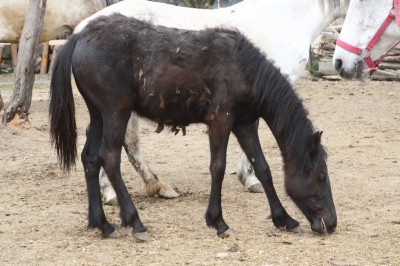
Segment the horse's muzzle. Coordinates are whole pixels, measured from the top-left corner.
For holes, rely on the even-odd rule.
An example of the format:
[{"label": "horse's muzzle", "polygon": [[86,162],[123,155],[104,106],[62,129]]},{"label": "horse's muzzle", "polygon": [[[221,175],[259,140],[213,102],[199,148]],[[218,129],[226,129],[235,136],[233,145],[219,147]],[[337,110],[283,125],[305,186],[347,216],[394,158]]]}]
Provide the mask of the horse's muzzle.
[{"label": "horse's muzzle", "polygon": [[342,78],[347,79],[362,79],[364,75],[363,71],[364,65],[363,61],[359,61],[355,63],[354,67],[351,69],[346,69],[344,66],[342,59],[335,59],[334,64],[334,66],[336,70]]},{"label": "horse's muzzle", "polygon": [[332,233],[335,231],[337,224],[337,219],[336,217],[322,218],[321,216],[321,218],[313,220],[311,224],[311,227],[312,231],[322,234]]}]

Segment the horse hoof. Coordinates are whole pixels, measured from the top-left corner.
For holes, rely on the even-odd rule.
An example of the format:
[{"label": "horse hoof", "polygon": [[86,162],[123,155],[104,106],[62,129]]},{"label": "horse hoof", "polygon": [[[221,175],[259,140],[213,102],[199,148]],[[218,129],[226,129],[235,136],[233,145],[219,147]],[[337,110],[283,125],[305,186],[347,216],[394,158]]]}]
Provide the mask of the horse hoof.
[{"label": "horse hoof", "polygon": [[254,193],[264,193],[264,190],[262,185],[260,184],[262,183],[257,183],[259,184],[255,184],[249,187],[248,190],[249,192]]},{"label": "horse hoof", "polygon": [[111,206],[116,206],[120,205],[118,203],[118,201],[116,197],[105,201],[106,202],[103,204]]},{"label": "horse hoof", "polygon": [[127,236],[131,235],[133,231],[133,227],[129,226],[127,226],[119,228],[119,233],[120,231],[121,235]]},{"label": "horse hoof", "polygon": [[112,233],[105,237],[110,238],[120,238],[121,237],[121,233],[116,230],[115,229]]},{"label": "horse hoof", "polygon": [[176,198],[180,196],[172,187],[168,186],[164,187],[162,187],[159,192],[158,195],[163,198],[170,199]]},{"label": "horse hoof", "polygon": [[132,233],[133,235],[138,241],[143,242],[149,242],[151,240],[150,237],[149,237],[147,232],[134,232]]},{"label": "horse hoof", "polygon": [[176,198],[180,196],[170,185],[161,181],[153,179],[146,181],[146,185],[145,187],[146,193],[149,197],[153,197],[156,195],[163,198],[169,199]]},{"label": "horse hoof", "polygon": [[291,229],[286,230],[289,232],[290,232],[298,234],[302,234],[306,232],[305,231],[304,228],[300,225]]},{"label": "horse hoof", "polygon": [[235,232],[231,229],[229,229],[224,232],[218,235],[219,237],[223,239],[226,238],[235,238],[236,236]]}]

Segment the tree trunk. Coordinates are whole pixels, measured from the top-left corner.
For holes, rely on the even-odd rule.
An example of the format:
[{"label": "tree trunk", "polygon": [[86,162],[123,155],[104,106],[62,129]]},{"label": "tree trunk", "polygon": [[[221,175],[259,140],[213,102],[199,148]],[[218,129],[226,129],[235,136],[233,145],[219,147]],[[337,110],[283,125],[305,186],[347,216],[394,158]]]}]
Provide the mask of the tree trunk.
[{"label": "tree trunk", "polygon": [[15,86],[9,103],[5,110],[2,119],[2,123],[6,125],[9,122],[17,115],[25,121],[28,121],[29,110],[31,105],[32,91],[35,78],[34,67],[34,53],[35,47],[38,42],[43,22],[46,5],[46,0],[30,0],[28,11],[25,20],[24,26],[19,44],[19,49],[17,66],[14,70],[15,80]]}]

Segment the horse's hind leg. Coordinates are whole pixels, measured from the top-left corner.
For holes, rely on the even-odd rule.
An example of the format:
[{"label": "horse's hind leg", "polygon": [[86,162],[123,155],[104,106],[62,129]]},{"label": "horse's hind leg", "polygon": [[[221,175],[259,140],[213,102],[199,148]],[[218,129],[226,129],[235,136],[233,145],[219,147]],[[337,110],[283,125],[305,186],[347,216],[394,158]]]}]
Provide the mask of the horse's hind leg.
[{"label": "horse's hind leg", "polygon": [[[254,170],[245,153],[243,153],[242,157],[238,165],[237,171],[237,175],[239,180],[245,188],[246,189],[250,192],[257,193],[263,193],[264,191],[262,186],[260,182],[256,176]],[[258,128],[259,121],[258,119],[255,126]]]},{"label": "horse's hind leg", "polygon": [[262,186],[260,182],[256,176],[254,170],[245,153],[243,153],[238,165],[237,170],[237,175],[239,180],[246,190],[253,193],[263,193],[264,191]]},{"label": "horse's hind leg", "polygon": [[117,195],[117,197],[120,207],[120,214],[122,226],[127,227],[132,227],[133,229],[134,236],[141,240],[147,240],[147,235],[144,234],[147,230],[142,223],[140,219],[137,211],[122,179],[120,168],[121,152],[127,125],[127,123],[131,112],[124,110],[114,110],[114,112],[110,114],[103,114],[103,136],[99,154],[102,162],[102,165],[110,180]]},{"label": "horse's hind leg", "polygon": [[230,236],[229,226],[225,222],[222,215],[221,196],[222,185],[226,166],[226,153],[231,127],[228,123],[228,121],[214,121],[209,126],[209,136],[211,155],[210,170],[212,178],[210,195],[209,200],[209,204],[205,216],[207,225],[217,229],[217,235],[223,237]]},{"label": "horse's hind leg", "polygon": [[156,195],[166,198],[175,198],[179,196],[179,195],[169,184],[159,181],[158,177],[153,173],[150,167],[145,160],[144,156],[141,152],[140,145],[140,139],[138,125],[138,117],[136,113],[132,112],[129,120],[126,132],[124,143],[124,147],[127,154],[130,162],[143,179],[146,185],[146,191],[148,196],[152,197]]},{"label": "horse's hind leg", "polygon": [[102,137],[102,120],[100,114],[88,105],[91,118],[91,122],[88,129],[87,138],[84,148],[81,155],[81,159],[83,164],[87,186],[89,206],[88,222],[88,226],[92,228],[99,228],[102,232],[103,236],[108,237],[117,236],[117,233],[112,225],[110,225],[106,219],[102,205],[100,190],[98,179],[100,168],[100,163],[98,155]]},{"label": "horse's hind leg", "polygon": [[[138,117],[136,113],[132,112],[128,123],[124,143],[124,147],[130,162],[138,173],[139,173],[145,183],[145,189],[148,196],[153,197],[158,194],[161,197],[170,199],[178,197],[179,195],[170,185],[159,180],[157,176],[153,172],[147,163],[144,156],[141,152],[140,145],[140,141],[138,125]],[[117,205],[118,203],[117,197],[107,176],[104,170],[101,168],[99,179],[101,190],[105,204],[112,205]]]},{"label": "horse's hind leg", "polygon": [[108,178],[106,173],[102,167],[101,167],[99,175],[99,181],[101,193],[103,200],[105,205],[118,206],[118,203],[117,196],[113,188],[111,183]]},{"label": "horse's hind leg", "polygon": [[247,125],[234,126],[233,131],[237,138],[240,145],[254,168],[255,173],[263,186],[264,189],[267,196],[271,212],[272,221],[276,227],[280,228],[282,227],[291,230],[298,227],[299,223],[291,217],[289,215],[284,208],[281,203],[274,188],[271,173],[262,151],[258,136],[256,124],[245,124]]}]

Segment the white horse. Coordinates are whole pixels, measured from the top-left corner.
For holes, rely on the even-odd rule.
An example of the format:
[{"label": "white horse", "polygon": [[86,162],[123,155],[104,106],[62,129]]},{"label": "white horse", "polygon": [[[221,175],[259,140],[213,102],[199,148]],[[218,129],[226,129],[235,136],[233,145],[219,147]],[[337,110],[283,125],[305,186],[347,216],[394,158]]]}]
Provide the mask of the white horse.
[{"label": "white horse", "polygon": [[[231,7],[213,10],[192,9],[139,0],[126,0],[106,8],[91,16],[80,23],[73,33],[78,33],[84,29],[89,21],[103,15],[107,16],[117,12],[126,16],[135,18],[158,25],[182,29],[201,30],[210,27],[220,27],[237,29],[256,45],[268,58],[273,60],[276,64],[292,83],[296,81],[304,70],[309,57],[309,48],[313,40],[331,23],[336,19],[344,16],[348,8],[349,0],[246,0]],[[246,188],[261,193],[262,188],[247,158],[243,155],[237,171],[239,179]],[[137,128],[138,118],[133,112],[128,126],[125,147],[129,157],[140,152]],[[102,195],[108,200],[114,199],[115,195],[108,180],[105,178],[100,181],[103,191],[111,194]],[[144,160],[136,164],[137,169],[145,173],[150,169]],[[153,172],[148,172],[147,176],[151,176]],[[101,177],[106,177],[103,170]]]},{"label": "white horse", "polygon": [[383,58],[400,40],[400,0],[351,0],[347,16],[338,40],[333,58],[334,66],[341,76],[345,78],[361,78],[374,72]]},{"label": "white horse", "polygon": [[[85,18],[106,7],[120,1],[118,0],[71,0],[67,1],[49,0],[47,2],[44,20],[39,42],[46,42],[62,34],[71,33],[74,28]],[[0,43],[17,43],[20,39],[26,15],[28,4],[28,0],[22,0],[4,1],[0,0]],[[147,195],[152,196],[157,194],[163,197],[172,198],[179,196],[169,184],[159,181],[157,177],[152,173],[150,168],[146,165],[145,171],[139,171],[139,173],[147,185]],[[136,166],[138,162],[144,161],[144,157],[139,150],[129,154],[129,158],[133,165]],[[132,144],[134,137],[130,137],[126,142]],[[137,135],[137,128],[133,133]],[[142,169],[143,167],[137,168],[135,169]],[[144,165],[140,163],[137,165]]]},{"label": "white horse", "polygon": [[[46,6],[44,21],[40,37],[40,42],[45,42],[65,33],[71,33],[77,24],[83,19],[108,6],[119,1],[120,0],[72,0],[66,1],[48,0]],[[9,43],[15,43],[19,42],[24,24],[28,6],[28,0],[13,0],[11,1],[0,1],[0,42]]]}]

